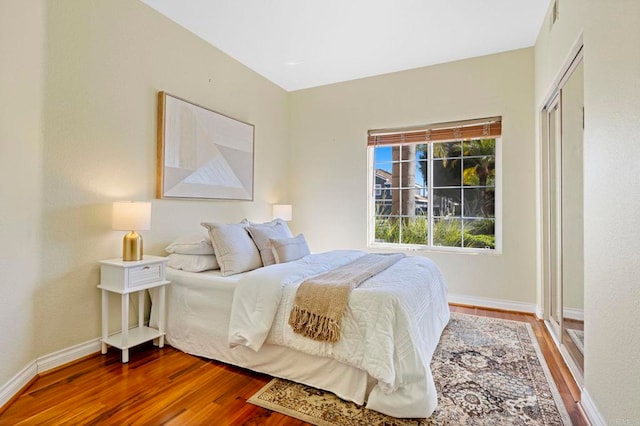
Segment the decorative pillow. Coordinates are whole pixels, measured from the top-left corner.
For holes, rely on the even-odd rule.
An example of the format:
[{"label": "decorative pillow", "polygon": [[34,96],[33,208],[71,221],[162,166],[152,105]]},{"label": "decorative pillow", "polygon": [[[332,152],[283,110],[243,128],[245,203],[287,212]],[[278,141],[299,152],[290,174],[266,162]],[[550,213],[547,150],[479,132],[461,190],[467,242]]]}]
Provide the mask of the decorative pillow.
[{"label": "decorative pillow", "polygon": [[247,227],[248,232],[252,238],[260,253],[263,265],[266,266],[276,263],[271,247],[270,239],[290,238],[293,236],[286,223],[281,219],[277,219],[263,224],[253,224]]},{"label": "decorative pillow", "polygon": [[272,250],[276,263],[284,263],[296,260],[310,254],[310,252],[303,234],[300,234],[294,238],[276,239],[270,239]]},{"label": "decorative pillow", "polygon": [[245,223],[233,224],[225,224],[207,223],[201,223],[209,232],[214,249],[215,254],[223,276],[228,276],[256,269],[262,266],[262,263],[259,252],[251,237],[245,229],[249,225]]},{"label": "decorative pillow", "polygon": [[175,240],[164,249],[168,253],[173,253],[189,255],[214,255],[214,250],[211,241],[208,235],[195,234],[192,235],[180,237]]},{"label": "decorative pillow", "polygon": [[172,268],[192,272],[201,272],[211,270],[219,269],[219,265],[216,259],[215,255],[208,254],[204,255],[197,255],[173,253],[168,256],[167,265]]}]

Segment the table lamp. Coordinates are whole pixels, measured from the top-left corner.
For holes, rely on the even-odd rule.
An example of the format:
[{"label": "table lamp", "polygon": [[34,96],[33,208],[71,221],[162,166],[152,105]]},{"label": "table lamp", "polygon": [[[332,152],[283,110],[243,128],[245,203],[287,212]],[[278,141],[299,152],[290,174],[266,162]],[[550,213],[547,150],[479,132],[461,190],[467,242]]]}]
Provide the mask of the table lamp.
[{"label": "table lamp", "polygon": [[143,241],[141,235],[135,232],[141,230],[150,230],[151,202],[114,202],[112,214],[112,230],[130,231],[124,236],[122,256],[123,261],[137,261],[143,259]]},{"label": "table lamp", "polygon": [[292,221],[292,205],[288,204],[273,204],[273,219],[279,218],[285,221]]}]

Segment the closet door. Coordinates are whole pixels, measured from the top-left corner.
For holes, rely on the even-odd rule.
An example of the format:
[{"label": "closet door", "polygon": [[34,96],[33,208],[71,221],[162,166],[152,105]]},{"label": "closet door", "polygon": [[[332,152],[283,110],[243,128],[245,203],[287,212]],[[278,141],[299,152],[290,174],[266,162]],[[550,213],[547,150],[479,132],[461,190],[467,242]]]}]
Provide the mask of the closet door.
[{"label": "closet door", "polygon": [[551,330],[557,341],[562,334],[562,298],[563,294],[562,287],[562,215],[561,207],[562,203],[562,141],[561,137],[562,125],[561,97],[559,92],[546,109],[546,118],[548,131],[547,138],[548,142],[547,149],[547,165],[546,206],[545,210],[546,216],[546,246],[547,250],[546,257],[546,284],[548,300],[548,319]]},{"label": "closet door", "polygon": [[561,92],[562,115],[561,119],[562,127],[561,137],[562,191],[561,209],[562,213],[561,233],[562,243],[562,305],[563,323],[562,343],[566,348],[581,373],[583,369],[584,323],[583,313],[584,307],[584,224],[583,215],[584,211],[583,200],[583,159],[584,105],[583,64],[579,63],[563,86]]},{"label": "closet door", "polygon": [[570,369],[580,384],[583,376],[584,329],[583,306],[584,249],[583,192],[583,143],[584,111],[583,66],[580,51],[574,61],[567,69],[557,88],[542,112],[544,127],[542,146],[543,268],[546,323]]}]

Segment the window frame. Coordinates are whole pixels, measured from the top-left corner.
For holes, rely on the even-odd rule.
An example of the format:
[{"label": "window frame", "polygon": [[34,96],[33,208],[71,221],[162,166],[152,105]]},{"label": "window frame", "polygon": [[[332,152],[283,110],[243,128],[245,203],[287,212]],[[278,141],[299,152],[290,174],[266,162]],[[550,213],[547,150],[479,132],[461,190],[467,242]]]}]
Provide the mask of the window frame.
[{"label": "window frame", "polygon": [[[433,148],[430,146],[428,160],[429,168],[429,176],[427,189],[429,196],[428,218],[429,228],[428,244],[416,244],[381,242],[375,240],[376,205],[375,176],[375,145],[368,144],[367,149],[367,247],[374,249],[384,249],[414,251],[443,252],[478,255],[482,254],[491,255],[502,254],[502,163],[502,135],[489,137],[495,140],[495,177],[494,194],[495,245],[494,249],[488,248],[456,247],[433,245],[433,223],[434,223],[432,198],[433,194]],[[447,141],[425,142],[431,145],[435,143],[471,140],[479,138],[461,138]],[[386,146],[399,146],[404,144],[400,143]],[[420,144],[411,142],[411,144],[419,145]],[[462,181],[460,186],[464,188]]]}]

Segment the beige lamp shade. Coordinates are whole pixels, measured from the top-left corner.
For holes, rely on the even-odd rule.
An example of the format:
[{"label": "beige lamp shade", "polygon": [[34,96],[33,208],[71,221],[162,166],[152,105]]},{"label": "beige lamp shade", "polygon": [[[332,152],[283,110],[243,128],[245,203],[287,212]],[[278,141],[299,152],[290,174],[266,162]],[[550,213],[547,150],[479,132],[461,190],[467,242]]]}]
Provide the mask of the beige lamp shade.
[{"label": "beige lamp shade", "polygon": [[150,230],[151,206],[150,202],[113,202],[112,221],[112,229],[117,230],[129,231],[136,230]]},{"label": "beige lamp shade", "polygon": [[123,246],[122,257],[123,261],[138,261],[143,259],[143,245],[142,236],[135,232],[137,230],[150,230],[151,202],[114,202],[112,213],[112,229],[116,230],[129,231],[123,238]]},{"label": "beige lamp shade", "polygon": [[292,205],[288,204],[273,204],[273,219],[277,219],[277,218],[281,219],[285,221],[292,221]]}]

